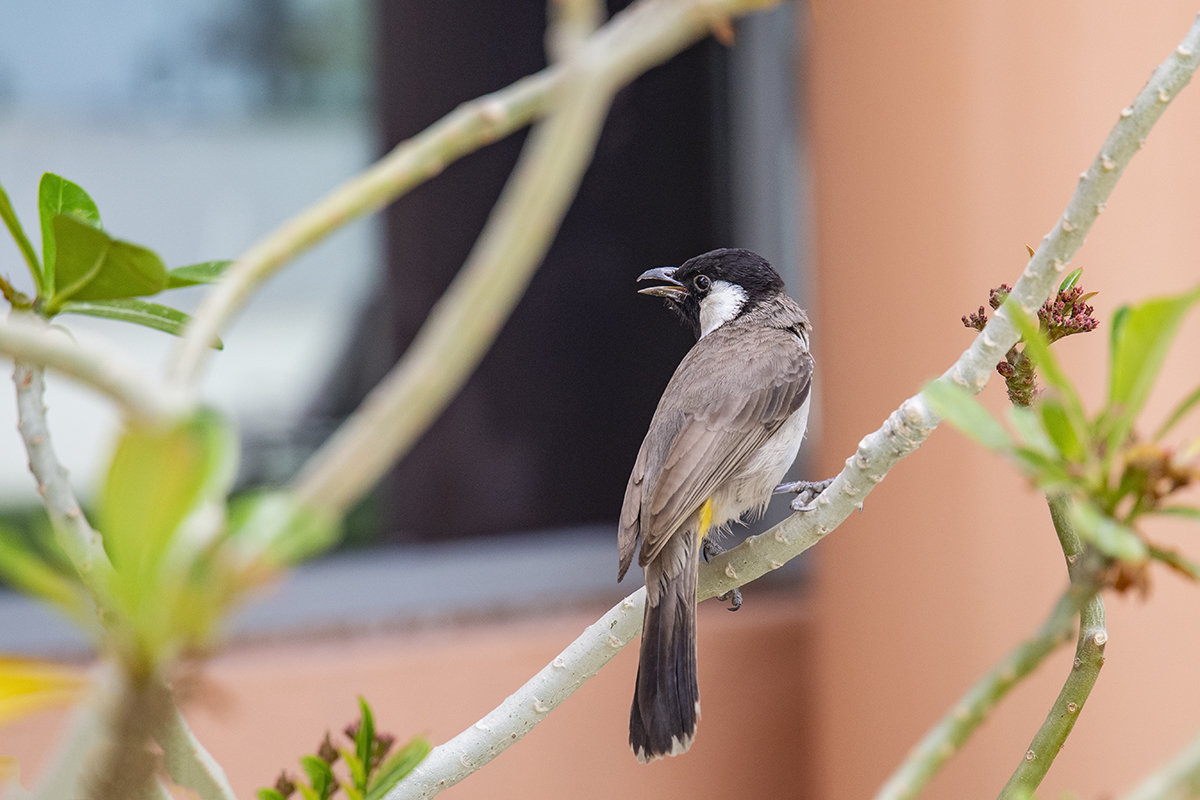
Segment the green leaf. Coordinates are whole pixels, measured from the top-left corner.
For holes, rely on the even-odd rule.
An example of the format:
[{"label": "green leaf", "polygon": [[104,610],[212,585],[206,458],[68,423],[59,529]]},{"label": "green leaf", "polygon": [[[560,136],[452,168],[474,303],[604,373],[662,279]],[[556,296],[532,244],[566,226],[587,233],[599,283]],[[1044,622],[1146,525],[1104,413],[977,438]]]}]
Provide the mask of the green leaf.
[{"label": "green leaf", "polygon": [[1086,449],[1071,421],[1064,406],[1053,397],[1047,396],[1039,400],[1037,406],[1045,430],[1057,450],[1065,460],[1079,464],[1086,460]]},{"label": "green leaf", "polygon": [[102,226],[98,207],[86,191],[76,184],[60,176],[47,172],[41,178],[38,190],[39,213],[43,240],[43,253],[44,269],[43,282],[38,285],[38,295],[44,298],[49,298],[57,286],[58,234],[53,224],[54,217],[61,215],[68,215],[83,221],[98,229]]},{"label": "green leaf", "polygon": [[364,796],[363,791],[354,786],[343,783],[341,785],[347,796],[347,800],[364,800]]},{"label": "green leaf", "polygon": [[179,536],[185,520],[210,499],[225,492],[232,481],[236,442],[222,419],[215,412],[202,410],[182,421],[170,425],[130,424],[120,438],[99,496],[98,515],[106,549],[114,566],[113,593],[129,636],[123,656],[136,668],[150,668],[177,643],[188,643],[211,628],[212,616],[222,611],[219,602],[197,603],[197,597],[225,591],[220,572],[197,588],[190,579],[207,554],[204,541]]},{"label": "green leaf", "polygon": [[1057,458],[1060,451],[1051,440],[1043,426],[1040,413],[1029,407],[1009,405],[1007,412],[1010,421],[1022,442],[1030,449],[1046,457]]},{"label": "green leaf", "polygon": [[345,748],[338,748],[338,752],[344,762],[350,774],[353,787],[365,788],[367,780],[367,769],[363,762],[359,760],[356,754]]},{"label": "green leaf", "polygon": [[[167,306],[134,298],[89,301],[66,301],[60,306],[59,313],[71,313],[138,324],[175,335],[181,335],[192,319],[189,314]],[[214,349],[223,349],[223,343],[218,340]]]},{"label": "green leaf", "polygon": [[1113,559],[1133,563],[1143,563],[1148,556],[1147,546],[1143,540],[1129,527],[1102,513],[1088,502],[1072,503],[1072,514],[1081,538],[1096,547],[1099,551]]},{"label": "green leaf", "polygon": [[926,400],[937,413],[975,441],[991,450],[1002,452],[1009,452],[1013,445],[1012,439],[1002,425],[964,388],[947,380],[936,380],[926,384],[922,392]]},{"label": "green leaf", "polygon": [[414,769],[432,750],[432,743],[424,737],[415,737],[402,748],[385,761],[371,778],[365,800],[379,800]]},{"label": "green leaf", "polygon": [[1078,282],[1081,276],[1082,268],[1076,268],[1069,273],[1060,284],[1057,291],[1060,293],[1068,291],[1074,287]]},{"label": "green leaf", "polygon": [[1181,294],[1147,301],[1119,312],[1120,325],[1114,323],[1113,347],[1110,357],[1109,404],[1105,417],[1106,439],[1111,450],[1117,448],[1128,435],[1149,394],[1177,330],[1185,315],[1200,298],[1200,287]]},{"label": "green leaf", "polygon": [[47,307],[53,313],[67,300],[103,300],[155,294],[167,287],[166,269],[161,259],[152,251],[139,245],[111,238],[105,232],[69,215],[58,215],[51,220],[58,246],[57,264],[54,279],[54,294]]},{"label": "green leaf", "polygon": [[202,284],[212,284],[218,281],[233,262],[229,260],[214,260],[175,268],[168,271],[168,288],[179,288]]},{"label": "green leaf", "polygon": [[0,185],[0,216],[21,252],[29,268],[37,289],[40,295],[44,285],[44,277],[41,265],[29,239],[24,231],[8,196],[2,185]]},{"label": "green leaf", "polygon": [[256,797],[260,800],[287,800],[284,795],[274,788],[264,788],[257,790]]},{"label": "green leaf", "polygon": [[301,765],[309,779],[313,789],[321,800],[326,800],[336,785],[331,766],[323,760],[313,755],[305,755],[300,758]]},{"label": "green leaf", "polygon": [[305,800],[325,800],[314,788],[301,783],[296,785],[297,790],[299,791]]},{"label": "green leaf", "polygon": [[1072,477],[1061,460],[1053,456],[1048,456],[1031,448],[1019,446],[1014,449],[1013,454],[1021,468],[1036,484],[1043,491],[1062,491],[1074,488],[1077,482]]},{"label": "green leaf", "polygon": [[59,607],[75,619],[84,619],[88,617],[87,604],[79,586],[58,570],[29,544],[25,538],[8,528],[0,527],[0,577],[12,587],[26,594],[43,599]]},{"label": "green leaf", "polygon": [[1166,506],[1155,509],[1154,513],[1164,514],[1192,519],[1200,521],[1200,508],[1185,506]]},{"label": "green leaf", "polygon": [[373,716],[370,706],[363,697],[359,696],[361,718],[359,727],[355,737],[355,747],[356,755],[369,773],[372,753],[375,741],[375,728]]},{"label": "green leaf", "polygon": [[1183,399],[1170,414],[1155,433],[1153,439],[1159,441],[1181,420],[1200,402],[1200,385],[1193,392]]}]

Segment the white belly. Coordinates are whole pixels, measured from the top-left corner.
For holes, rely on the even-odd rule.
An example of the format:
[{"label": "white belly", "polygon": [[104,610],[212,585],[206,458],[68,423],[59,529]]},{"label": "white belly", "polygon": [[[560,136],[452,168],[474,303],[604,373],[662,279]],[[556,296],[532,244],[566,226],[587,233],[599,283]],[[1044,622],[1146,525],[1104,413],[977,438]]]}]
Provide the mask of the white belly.
[{"label": "white belly", "polygon": [[713,526],[721,526],[741,519],[748,514],[756,516],[764,510],[774,491],[796,458],[806,430],[811,398],[808,398],[764,444],[743,469],[733,476],[714,494]]}]

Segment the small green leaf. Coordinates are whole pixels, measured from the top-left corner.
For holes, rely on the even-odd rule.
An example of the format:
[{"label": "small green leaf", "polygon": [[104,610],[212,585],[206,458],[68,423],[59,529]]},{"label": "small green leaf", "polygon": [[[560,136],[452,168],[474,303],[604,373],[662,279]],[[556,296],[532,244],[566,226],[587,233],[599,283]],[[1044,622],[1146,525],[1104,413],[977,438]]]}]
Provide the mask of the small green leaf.
[{"label": "small green leaf", "polygon": [[416,768],[432,749],[431,741],[423,737],[415,737],[402,748],[385,761],[371,778],[365,800],[381,800],[391,789]]},{"label": "small green leaf", "polygon": [[1081,538],[1096,547],[1099,551],[1113,559],[1137,564],[1144,562],[1148,556],[1147,546],[1143,540],[1129,527],[1102,513],[1089,503],[1080,502],[1072,504],[1072,513]]},{"label": "small green leaf", "polygon": [[336,786],[331,766],[322,759],[312,755],[305,755],[300,758],[300,764],[308,777],[313,789],[321,800],[325,800]]},{"label": "small green leaf", "polygon": [[1013,454],[1021,468],[1043,492],[1068,490],[1075,487],[1076,482],[1070,475],[1062,461],[1053,456],[1048,456],[1031,448],[1019,446],[1014,449]]},{"label": "small green leaf", "polygon": [[355,737],[355,749],[357,757],[369,772],[370,763],[375,741],[375,728],[373,716],[370,706],[363,697],[359,696],[361,718],[359,727]]},{"label": "small green leaf", "polygon": [[1082,268],[1076,268],[1069,273],[1060,284],[1057,291],[1060,293],[1068,291],[1074,287],[1078,282],[1081,276]]},{"label": "small green leaf", "polygon": [[1181,420],[1200,402],[1200,385],[1193,392],[1183,399],[1170,414],[1155,433],[1153,439],[1159,441]]},{"label": "small green leaf", "polygon": [[44,278],[41,265],[29,239],[24,231],[8,196],[2,185],[0,185],[0,216],[21,252],[28,266],[38,292],[41,293],[44,283]]},{"label": "small green leaf", "polygon": [[1030,407],[1010,405],[1007,412],[1009,419],[1022,442],[1030,449],[1039,453],[1044,456],[1054,458],[1059,455],[1059,450],[1050,439],[1042,423],[1040,414]]},{"label": "small green leaf", "polygon": [[364,800],[364,796],[363,791],[352,785],[342,783],[341,785],[347,797],[347,800]]},{"label": "small green leaf", "polygon": [[1200,508],[1185,506],[1167,506],[1154,509],[1155,513],[1177,516],[1200,521]]},{"label": "small green leaf", "polygon": [[[167,306],[134,298],[90,301],[66,301],[60,306],[59,313],[71,313],[138,324],[175,335],[182,335],[192,318],[186,313]],[[223,343],[218,339],[214,349],[223,349]]]},{"label": "small green leaf", "polygon": [[320,793],[316,791],[313,787],[301,783],[296,785],[296,788],[301,794],[305,800],[325,800]]},{"label": "small green leaf", "polygon": [[26,594],[46,600],[60,608],[76,619],[88,618],[87,605],[81,592],[80,586],[58,570],[39,553],[34,550],[24,538],[12,530],[0,526],[0,576],[12,587]]},{"label": "small green leaf", "polygon": [[166,271],[162,261],[153,251],[139,245],[111,238],[105,232],[69,215],[57,215],[52,222],[58,246],[54,296],[49,305],[56,310],[65,300],[103,300],[155,294],[165,289],[167,284]]},{"label": "small green leaf", "polygon": [[1173,549],[1149,544],[1149,551],[1150,557],[1167,565],[1194,581],[1200,581],[1200,565]]},{"label": "small green leaf", "polygon": [[168,271],[168,288],[172,289],[202,284],[212,284],[218,281],[233,262],[229,260],[214,260],[175,268]]},{"label": "small green leaf", "polygon": [[1111,449],[1119,446],[1129,433],[1149,394],[1177,330],[1184,317],[1200,298],[1200,287],[1181,294],[1147,301],[1119,312],[1119,332],[1114,332],[1113,347],[1110,357],[1109,406],[1106,415],[1106,439]]},{"label": "small green leaf", "polygon": [[994,451],[1009,452],[1013,445],[1012,439],[1002,425],[964,388],[947,380],[936,380],[926,384],[922,391],[924,396],[936,413],[948,420],[961,431],[980,444]]},{"label": "small green leaf", "polygon": [[287,800],[284,795],[274,788],[264,788],[257,790],[256,797],[260,800]]},{"label": "small green leaf", "polygon": [[83,221],[95,228],[101,228],[100,215],[96,204],[82,187],[60,176],[47,172],[41,178],[38,191],[39,212],[43,241],[44,282],[38,285],[39,296],[49,298],[58,285],[56,273],[57,269],[58,234],[53,224],[54,217],[61,215],[68,215]]},{"label": "small green leaf", "polygon": [[1083,463],[1086,459],[1085,447],[1078,433],[1072,425],[1065,408],[1053,397],[1045,396],[1038,403],[1038,408],[1044,428],[1058,451],[1065,460],[1079,464]]},{"label": "small green leaf", "polygon": [[342,759],[345,763],[350,774],[352,785],[356,787],[365,787],[367,780],[367,769],[363,762],[359,760],[356,754],[345,748],[338,748],[338,752]]}]

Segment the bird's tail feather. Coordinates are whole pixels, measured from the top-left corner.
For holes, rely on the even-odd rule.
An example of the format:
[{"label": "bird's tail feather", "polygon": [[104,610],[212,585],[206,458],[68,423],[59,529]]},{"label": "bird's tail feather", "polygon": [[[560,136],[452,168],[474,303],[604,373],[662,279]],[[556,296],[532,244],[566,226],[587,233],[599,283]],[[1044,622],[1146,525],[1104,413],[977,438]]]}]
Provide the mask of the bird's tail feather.
[{"label": "bird's tail feather", "polygon": [[645,612],[638,671],[630,721],[630,745],[640,761],[645,762],[686,752],[693,740],[699,715],[699,696],[696,672],[696,635],[695,620],[697,565],[697,548],[694,532],[680,532],[677,536],[686,539],[683,563],[675,562],[674,574],[665,574],[659,565],[671,559],[661,558],[647,566],[648,597]]}]

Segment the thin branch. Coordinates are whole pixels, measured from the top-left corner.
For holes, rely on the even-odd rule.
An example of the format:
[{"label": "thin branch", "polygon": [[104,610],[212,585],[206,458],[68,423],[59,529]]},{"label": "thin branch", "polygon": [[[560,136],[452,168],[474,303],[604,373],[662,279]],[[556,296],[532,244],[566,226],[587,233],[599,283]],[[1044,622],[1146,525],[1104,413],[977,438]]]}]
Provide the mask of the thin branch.
[{"label": "thin branch", "polygon": [[[576,641],[484,718],[435,750],[386,799],[430,798],[485,764],[521,737],[608,661],[640,632],[645,591],[639,589],[586,629]],[[941,420],[920,394],[904,401],[879,430],[863,438],[843,470],[810,510],[795,515],[702,566],[698,597],[704,600],[754,580],[808,549],[834,530],[853,510],[894,465],[918,447]],[[1188,81],[1198,62],[1194,55],[1200,43],[1200,17],[1180,45],[1121,116],[1092,167],[1082,177],[1062,219],[1044,239],[1011,293],[1028,313],[1033,313],[1049,296],[1127,163],[1167,104]],[[997,314],[940,380],[953,380],[977,393],[985,386],[995,365],[1020,337],[1004,311]]]},{"label": "thin branch", "polygon": [[582,632],[580,636],[521,687],[481,719],[448,741],[436,747],[402,782],[386,795],[385,800],[408,800],[427,799],[454,785],[489,762],[526,734],[560,704],[593,676],[641,632],[645,592],[642,587],[620,602]]},{"label": "thin branch", "polygon": [[876,800],[903,800],[916,797],[940,769],[961,747],[990,713],[1017,683],[1032,672],[1050,653],[1069,640],[1075,629],[1077,615],[1088,598],[1068,589],[1062,596],[1034,635],[1021,643],[996,664],[951,707],[944,716],[917,744],[876,794]]},{"label": "thin branch", "polygon": [[70,561],[93,599],[103,598],[105,585],[112,569],[99,534],[89,524],[71,487],[68,474],[54,450],[47,421],[44,400],[44,368],[18,361],[14,365],[13,379],[16,389],[18,429],[29,459],[28,464],[53,526],[57,542]]},{"label": "thin branch", "polygon": [[163,750],[163,764],[169,776],[179,786],[193,790],[201,800],[236,800],[236,796],[221,766],[204,748],[197,739],[177,707],[172,701],[165,711],[161,724],[155,733],[155,738]]},{"label": "thin branch", "polygon": [[[209,345],[261,284],[286,263],[351,220],[377,210],[442,171],[447,164],[518,129],[546,112],[566,81],[563,67],[557,64],[491,94],[464,104],[423,132],[395,147],[387,156],[252,246],[229,270],[222,281],[205,297],[171,360],[168,377],[177,386],[193,386],[208,355]],[[588,40],[581,55],[596,66],[595,78],[613,91],[700,38],[711,26],[732,15],[777,4],[779,0],[641,0],[620,13]]]},{"label": "thin branch", "polygon": [[1200,735],[1163,767],[1149,776],[1124,798],[1124,800],[1186,800],[1200,796]]},{"label": "thin branch", "polygon": [[1076,530],[1071,511],[1074,500],[1067,495],[1055,494],[1047,498],[1054,525],[1066,559],[1072,587],[1089,598],[1080,610],[1080,629],[1072,668],[1055,702],[1018,766],[999,796],[1014,799],[1031,797],[1045,776],[1070,733],[1098,677],[1104,662],[1104,652],[1108,637],[1102,598],[1097,593],[1096,571]]},{"label": "thin branch", "polygon": [[[878,430],[864,437],[831,486],[819,496],[812,510],[791,516],[772,529],[713,559],[708,569],[702,569],[699,586],[703,596],[715,596],[757,578],[805,551],[842,523],[891,468],[920,445],[941,421],[921,393],[905,400]],[[1200,18],[1196,19],[1178,47],[1155,71],[1129,107],[1123,108],[1098,155],[1082,175],[1062,217],[1044,238],[1009,295],[1026,314],[1033,315],[1054,289],[1125,169],[1162,113],[1189,81],[1200,60]],[[1019,337],[1006,304],[994,315],[969,348],[938,380],[952,381],[976,393],[986,385],[996,365]]]},{"label": "thin branch", "polygon": [[111,347],[100,347],[74,341],[62,333],[51,330],[40,319],[28,314],[13,313],[7,320],[0,320],[0,352],[18,361],[50,368],[91,388],[115,401],[128,416],[150,420],[174,420],[189,407],[183,394],[146,377],[140,368]]}]

